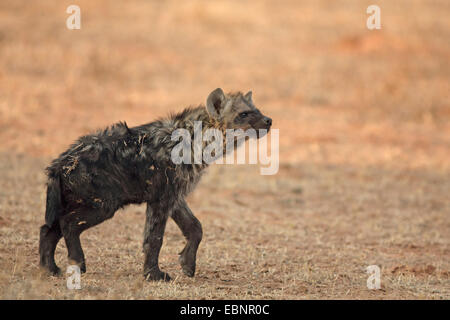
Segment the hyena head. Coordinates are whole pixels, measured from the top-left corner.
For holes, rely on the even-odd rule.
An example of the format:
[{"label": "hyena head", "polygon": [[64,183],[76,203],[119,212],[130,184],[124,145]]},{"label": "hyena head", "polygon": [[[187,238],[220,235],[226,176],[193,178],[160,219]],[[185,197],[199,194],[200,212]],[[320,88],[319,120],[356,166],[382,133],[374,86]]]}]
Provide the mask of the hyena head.
[{"label": "hyena head", "polygon": [[[252,100],[252,92],[250,91],[244,95],[241,92],[225,94],[221,88],[217,88],[208,95],[206,106],[207,110],[210,116],[220,123],[223,128],[228,129],[241,129],[244,131],[251,129],[256,130],[257,136],[259,138],[269,131],[272,124],[272,119],[262,114],[255,106]],[[261,134],[260,133],[259,129],[265,129],[265,133]]]}]

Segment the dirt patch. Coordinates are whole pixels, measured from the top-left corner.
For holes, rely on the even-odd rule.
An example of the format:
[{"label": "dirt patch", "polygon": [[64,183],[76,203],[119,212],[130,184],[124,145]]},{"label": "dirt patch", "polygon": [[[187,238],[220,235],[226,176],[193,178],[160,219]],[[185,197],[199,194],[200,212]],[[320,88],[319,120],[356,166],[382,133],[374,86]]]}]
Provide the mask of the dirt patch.
[{"label": "dirt patch", "polygon": [[[397,266],[392,269],[391,272],[393,274],[412,274],[416,276],[431,275],[435,275],[436,273],[436,267],[432,266],[433,265],[421,266],[414,267],[402,265],[401,266]],[[441,275],[447,275],[448,273],[447,271],[443,271]]]}]

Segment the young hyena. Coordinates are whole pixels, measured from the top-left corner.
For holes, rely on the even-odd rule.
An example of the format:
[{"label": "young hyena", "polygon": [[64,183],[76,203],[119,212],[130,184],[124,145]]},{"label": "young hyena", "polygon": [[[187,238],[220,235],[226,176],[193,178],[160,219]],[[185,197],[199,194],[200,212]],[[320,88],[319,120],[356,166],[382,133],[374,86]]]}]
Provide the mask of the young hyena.
[{"label": "young hyena", "polygon": [[262,114],[253,104],[251,91],[244,95],[240,92],[225,94],[219,87],[209,95],[205,106],[190,108],[170,117],[129,129],[125,123],[118,123],[98,133],[82,137],[65,152],[55,159],[47,169],[48,181],[45,223],[40,229],[40,265],[53,274],[59,274],[60,270],[55,263],[54,256],[56,246],[61,237],[65,238],[69,261],[79,266],[82,273],[86,271],[85,259],[80,240],[80,233],[112,217],[117,210],[129,204],[147,203],[143,248],[145,256],[144,275],[147,280],[170,280],[169,275],[159,269],[158,258],[163,239],[166,222],[170,215],[187,239],[187,244],[181,252],[179,260],[185,275],[192,277],[195,273],[196,253],[202,237],[202,226],[188,206],[184,198],[195,187],[208,163],[175,164],[171,159],[171,151],[177,143],[170,138],[175,129],[185,128],[194,136],[194,122],[201,121],[202,129],[215,128],[224,132],[228,129],[270,129],[272,120]]}]

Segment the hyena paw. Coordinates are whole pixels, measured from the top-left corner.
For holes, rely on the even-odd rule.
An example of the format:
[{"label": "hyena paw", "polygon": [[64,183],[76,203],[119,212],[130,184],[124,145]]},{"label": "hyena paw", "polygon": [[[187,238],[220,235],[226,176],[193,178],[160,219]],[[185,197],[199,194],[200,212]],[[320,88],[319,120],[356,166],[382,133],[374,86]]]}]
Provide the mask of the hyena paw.
[{"label": "hyena paw", "polygon": [[54,267],[50,268],[50,270],[49,271],[52,276],[61,276],[62,274],[61,269],[55,265]]},{"label": "hyena paw", "polygon": [[182,270],[185,275],[189,277],[193,277],[195,274],[195,267],[196,269],[195,259],[189,259],[183,254],[181,254],[179,258],[179,262],[182,268]]},{"label": "hyena paw", "polygon": [[149,281],[167,281],[165,282],[171,281],[171,277],[166,273],[159,270],[153,270],[144,274],[146,280]]},{"label": "hyena paw", "polygon": [[84,260],[81,264],[79,264],[81,274],[82,273],[86,273],[86,264]]},{"label": "hyena paw", "polygon": [[62,275],[61,269],[55,265],[53,266],[41,266],[41,267],[43,271],[44,272],[49,275],[52,276],[58,277]]}]

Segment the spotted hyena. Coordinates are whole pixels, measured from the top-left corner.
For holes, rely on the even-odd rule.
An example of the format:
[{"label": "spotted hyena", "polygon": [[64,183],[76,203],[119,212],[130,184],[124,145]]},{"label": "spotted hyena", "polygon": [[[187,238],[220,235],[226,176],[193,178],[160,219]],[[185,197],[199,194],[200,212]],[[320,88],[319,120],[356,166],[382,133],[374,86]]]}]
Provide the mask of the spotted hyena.
[{"label": "spotted hyena", "polygon": [[145,254],[144,275],[147,280],[170,280],[169,274],[161,271],[158,265],[158,258],[168,217],[173,219],[188,241],[180,255],[179,261],[185,274],[192,277],[195,272],[197,250],[202,237],[202,226],[186,203],[185,196],[195,187],[208,164],[203,162],[196,164],[175,164],[171,159],[171,153],[177,142],[171,139],[172,133],[177,129],[187,129],[193,135],[193,123],[200,120],[203,129],[215,128],[224,132],[228,129],[270,129],[272,120],[261,113],[254,105],[251,91],[244,95],[240,92],[226,94],[219,88],[209,94],[205,104],[194,108],[188,108],[180,113],[130,129],[125,123],[119,123],[96,133],[79,138],[70,148],[53,161],[47,169],[48,178],[45,223],[40,229],[40,265],[52,274],[59,274],[60,270],[55,263],[54,256],[56,246],[61,237],[65,238],[69,261],[78,265],[82,273],[86,271],[85,257],[80,242],[80,234],[87,229],[113,217],[117,210],[129,204],[147,203],[143,248]]}]

